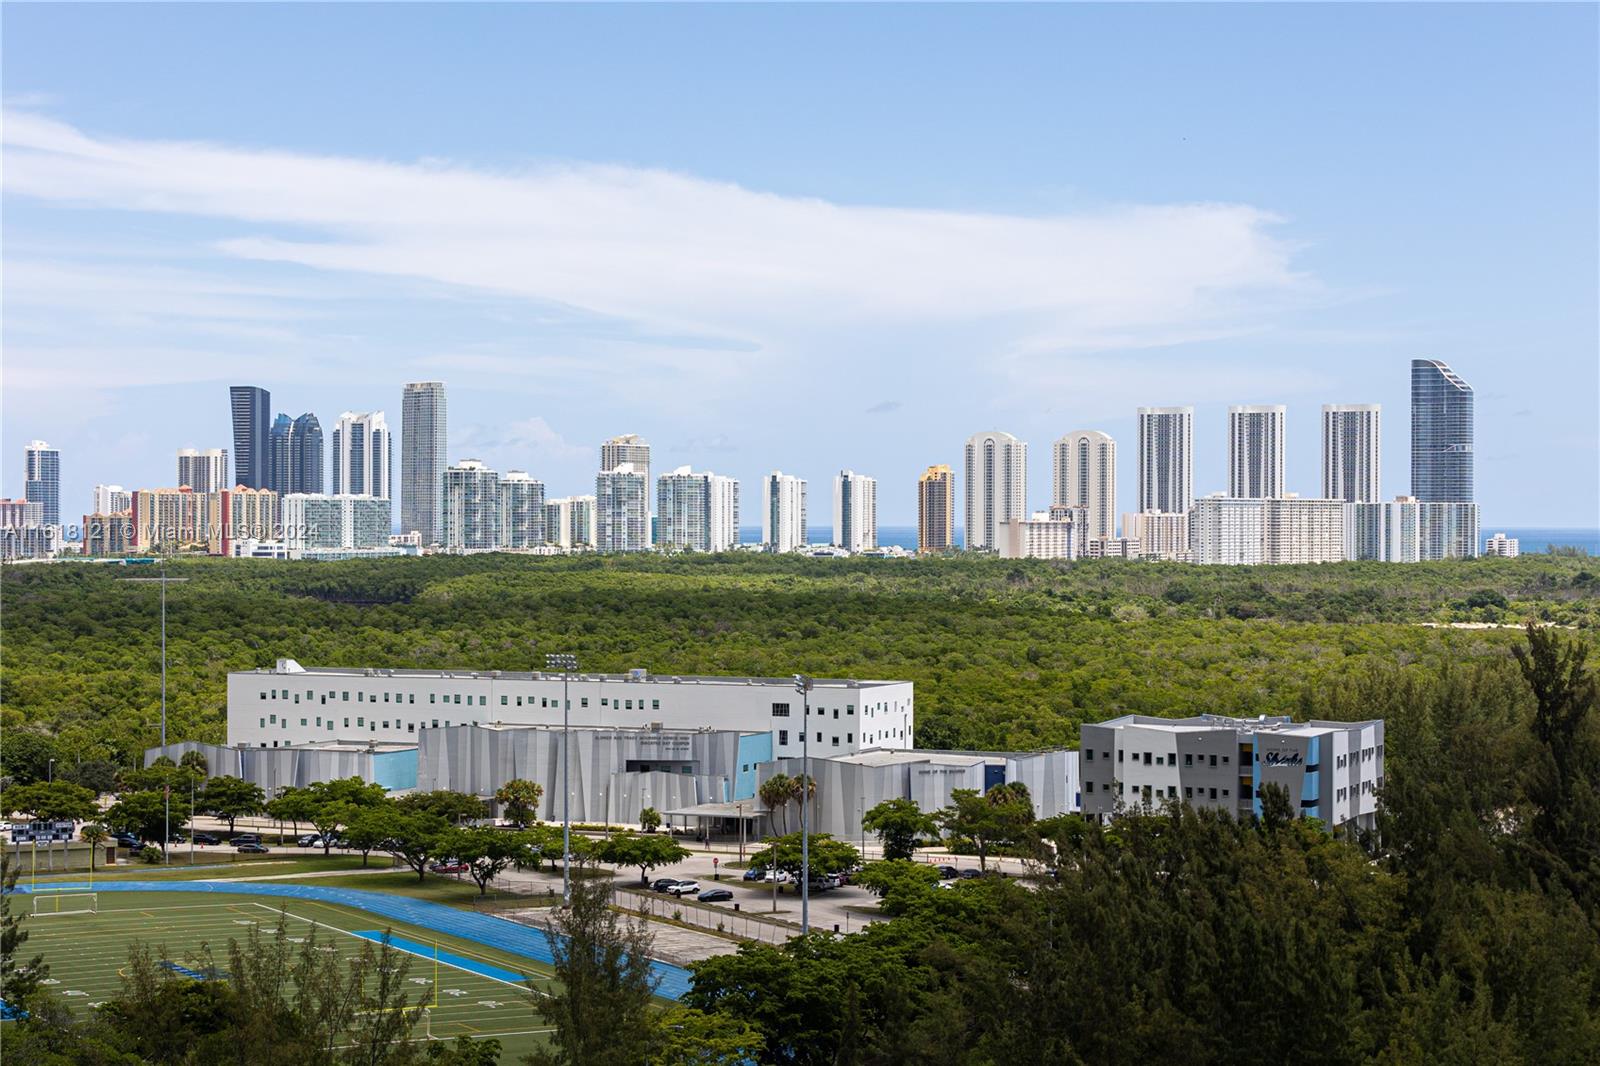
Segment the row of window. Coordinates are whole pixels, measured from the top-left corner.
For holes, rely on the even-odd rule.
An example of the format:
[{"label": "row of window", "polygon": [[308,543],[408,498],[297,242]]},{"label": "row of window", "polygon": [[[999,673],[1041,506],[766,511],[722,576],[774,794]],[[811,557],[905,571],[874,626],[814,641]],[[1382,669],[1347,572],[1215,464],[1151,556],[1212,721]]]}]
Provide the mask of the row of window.
[{"label": "row of window", "polygon": [[[618,709],[632,710],[636,701],[640,710],[645,709],[646,700],[600,698],[601,708],[613,706]],[[294,703],[300,703],[300,695],[289,690],[268,689],[260,693],[259,698],[263,700],[292,699]],[[350,691],[330,691],[320,701],[325,705],[329,699],[350,701]],[[357,691],[356,702],[380,703],[379,694]],[[416,703],[416,694],[393,693],[394,704],[408,703],[412,705]],[[463,703],[463,694],[443,694],[443,703],[459,705]],[[560,700],[546,697],[539,700],[540,707],[560,707]],[[476,706],[487,706],[487,695],[476,695]],[[660,710],[660,699],[651,699],[650,710]],[[305,699],[308,703],[317,697],[313,690],[307,690]],[[429,694],[429,704],[439,703],[439,694]],[[500,701],[501,706],[509,706],[509,696],[501,694]],[[474,694],[465,694],[466,705],[473,705]],[[390,703],[390,693],[381,693],[381,702]],[[516,696],[516,706],[524,706],[524,697]],[[580,700],[580,706],[587,708],[590,701],[585,697]],[[533,697],[526,697],[528,707],[533,705]]]},{"label": "row of window", "polygon": [[[791,713],[791,704],[786,702],[774,702],[771,706],[772,717],[789,717]],[[813,716],[828,717],[828,711],[825,707],[809,708],[809,714]],[[855,716],[855,705],[847,705],[845,709],[846,717]],[[840,718],[840,710],[836,706],[832,711],[832,718],[836,720]]]},{"label": "row of window", "polygon": [[[1127,784],[1121,786],[1125,795],[1139,795],[1146,800],[1163,795],[1159,786],[1152,790],[1152,786]],[[1208,789],[1201,788],[1202,797],[1217,801],[1219,789],[1213,787]],[[1177,795],[1177,785],[1167,785],[1165,791],[1165,797],[1175,799]],[[1196,790],[1194,787],[1184,786],[1184,799],[1194,799]],[[1096,791],[1096,783],[1087,780],[1084,784],[1084,792],[1091,794]],[[1231,789],[1224,787],[1220,789],[1222,799],[1231,798]],[[1113,793],[1117,791],[1119,782],[1112,781],[1105,791]],[[1241,789],[1241,798],[1250,799],[1249,789]]]},{"label": "row of window", "polygon": [[[778,744],[784,745],[789,743],[789,730],[779,729],[778,734]],[[831,737],[831,746],[836,747],[840,746],[840,738],[837,734]],[[854,744],[854,733],[846,733],[845,738],[845,743]],[[815,742],[820,744],[823,740],[823,734],[819,732],[815,734]],[[803,740],[803,734],[796,742]]]},{"label": "row of window", "polygon": [[[356,716],[355,721],[355,728],[368,728],[375,732],[380,726],[379,719],[373,719],[369,726],[364,716]],[[403,728],[410,733],[415,733],[418,723],[410,722],[403,722],[397,719],[392,724],[396,730]],[[269,725],[280,725],[279,717],[275,714],[258,719],[260,727],[265,729]],[[335,730],[335,719],[329,716],[326,721],[326,729],[330,731]],[[284,716],[280,726],[286,730],[290,725],[290,717]],[[298,724],[304,728],[311,728],[306,717],[301,717]],[[315,728],[324,728],[324,720],[320,716],[315,719]],[[351,728],[351,719],[346,716],[343,720],[343,728],[347,729]],[[390,729],[390,720],[381,720],[381,729]],[[434,718],[431,723],[432,728],[440,728],[440,720]],[[446,719],[442,725],[448,729],[452,723]],[[422,728],[428,728],[428,721],[421,722]],[[477,724],[478,719],[474,719],[471,724]]]}]

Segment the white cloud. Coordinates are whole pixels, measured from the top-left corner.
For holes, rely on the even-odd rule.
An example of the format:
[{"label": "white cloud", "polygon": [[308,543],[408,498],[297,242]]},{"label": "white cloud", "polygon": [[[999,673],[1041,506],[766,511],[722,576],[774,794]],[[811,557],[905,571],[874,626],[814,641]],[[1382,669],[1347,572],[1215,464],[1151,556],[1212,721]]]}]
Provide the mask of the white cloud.
[{"label": "white cloud", "polygon": [[1248,328],[1285,303],[1303,301],[1316,287],[1290,267],[1291,247],[1273,234],[1274,216],[1251,206],[1210,203],[1120,207],[1087,214],[1038,216],[854,206],[766,193],[666,171],[580,164],[497,172],[444,162],[394,162],[187,143],[97,137],[35,114],[13,111],[5,115],[6,192],[67,205],[169,213],[225,220],[241,230],[217,245],[226,255],[345,272],[429,281],[522,298],[660,329],[769,348],[795,336],[863,325],[982,323],[992,355],[1142,346]]}]

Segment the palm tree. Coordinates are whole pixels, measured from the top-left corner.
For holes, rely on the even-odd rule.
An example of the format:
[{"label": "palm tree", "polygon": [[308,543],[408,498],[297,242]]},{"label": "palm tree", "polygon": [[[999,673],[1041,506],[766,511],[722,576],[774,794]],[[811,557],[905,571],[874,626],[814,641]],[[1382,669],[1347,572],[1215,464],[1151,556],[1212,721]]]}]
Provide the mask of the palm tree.
[{"label": "palm tree", "polygon": [[794,780],[784,773],[777,773],[762,782],[758,790],[758,797],[775,819],[782,813],[786,827],[786,808],[791,798],[791,782]]},{"label": "palm tree", "polygon": [[787,801],[808,805],[814,803],[816,792],[816,783],[814,777],[806,775],[796,775],[787,779]]},{"label": "palm tree", "polygon": [[89,853],[91,872],[95,871],[95,858],[96,848],[109,837],[109,832],[104,826],[94,823],[90,823],[83,826],[80,832],[80,838],[89,844],[90,848]]}]

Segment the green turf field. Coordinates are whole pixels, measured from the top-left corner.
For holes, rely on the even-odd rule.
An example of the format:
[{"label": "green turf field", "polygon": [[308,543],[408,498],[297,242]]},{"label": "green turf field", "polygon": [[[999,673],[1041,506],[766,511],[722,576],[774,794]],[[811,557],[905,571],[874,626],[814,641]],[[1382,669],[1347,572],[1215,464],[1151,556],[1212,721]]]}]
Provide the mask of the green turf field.
[{"label": "green turf field", "polygon": [[[189,893],[109,892],[97,896],[98,913],[43,914],[25,919],[29,934],[28,951],[39,951],[51,967],[47,987],[74,1009],[87,1009],[117,995],[130,941],[143,940],[159,951],[157,957],[187,966],[205,944],[220,967],[226,965],[228,939],[243,937],[252,923],[268,935],[276,926],[282,908],[291,938],[302,938],[315,927],[321,943],[346,955],[358,954],[365,941],[354,932],[386,932],[413,945],[408,980],[415,986],[409,1001],[429,1006],[424,1022],[418,1025],[416,1035],[451,1040],[460,1035],[501,1040],[504,1062],[513,1062],[539,1044],[548,1029],[533,1009],[527,984],[506,979],[515,974],[528,974],[536,988],[552,979],[548,967],[525,958],[341,906],[318,902],[223,895],[199,897]],[[511,972],[497,978],[470,970],[474,964]],[[79,904],[66,897],[59,903],[63,910]],[[53,903],[45,897],[38,906],[47,913]],[[434,961],[433,945],[444,959]]]}]

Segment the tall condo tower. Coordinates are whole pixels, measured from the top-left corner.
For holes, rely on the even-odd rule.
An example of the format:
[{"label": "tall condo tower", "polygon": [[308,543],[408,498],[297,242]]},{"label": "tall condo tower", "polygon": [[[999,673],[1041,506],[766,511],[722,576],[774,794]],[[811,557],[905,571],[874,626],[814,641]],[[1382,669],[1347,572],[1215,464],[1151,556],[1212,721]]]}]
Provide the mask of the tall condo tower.
[{"label": "tall condo tower", "polygon": [[1474,390],[1442,361],[1418,359],[1411,362],[1411,495],[1424,502],[1471,502],[1474,498]]},{"label": "tall condo tower", "polygon": [[643,470],[632,463],[623,462],[611,469],[600,472],[596,479],[595,508],[595,547],[602,552],[627,552],[648,550],[649,544],[649,514],[647,484]]},{"label": "tall condo tower", "polygon": [[689,466],[682,466],[657,478],[655,545],[660,548],[715,552],[731,550],[738,545],[739,484],[736,479],[707,472],[693,472]]},{"label": "tall condo tower", "polygon": [[954,546],[954,530],[953,523],[955,483],[952,469],[947,465],[930,465],[918,480],[918,531],[917,550],[921,553],[950,551]]},{"label": "tall condo tower", "polygon": [[367,413],[344,412],[340,417],[332,433],[331,446],[333,469],[333,494],[391,498],[391,442],[383,411]]},{"label": "tall condo tower", "polygon": [[1052,449],[1054,494],[1052,502],[1057,506],[1082,508],[1088,513],[1088,537],[1107,539],[1115,537],[1116,509],[1116,443],[1110,436],[1100,431],[1078,430],[1069,433],[1056,441]]},{"label": "tall condo tower", "polygon": [[253,386],[231,386],[230,394],[235,469],[233,484],[257,489],[270,487],[270,393],[265,389]]},{"label": "tall condo tower", "polygon": [[226,449],[208,449],[200,452],[190,447],[177,451],[177,484],[181,487],[187,487],[198,493],[212,493],[233,487],[227,484],[228,472],[228,459]]},{"label": "tall condo tower", "polygon": [[845,470],[835,476],[833,488],[833,545],[856,552],[877,547],[876,479]]},{"label": "tall condo tower", "polygon": [[1381,404],[1324,404],[1322,410],[1322,497],[1350,502],[1381,502]]},{"label": "tall condo tower", "polygon": [[44,526],[60,525],[60,452],[41,440],[32,440],[25,446],[25,470],[24,497],[28,502],[40,505],[41,521]]},{"label": "tall condo tower", "polygon": [[1229,496],[1235,498],[1279,498],[1285,495],[1284,452],[1284,435],[1286,408],[1282,405],[1231,406],[1228,411],[1229,429],[1228,434]]},{"label": "tall condo tower", "polygon": [[496,472],[477,459],[463,459],[457,464],[447,467],[441,477],[443,504],[441,516],[445,532],[440,542],[450,552],[485,551],[502,546],[501,525],[500,480]]},{"label": "tall condo tower", "polygon": [[498,497],[499,517],[498,522],[499,546],[508,549],[528,549],[543,545],[547,538],[545,512],[544,484],[524,471],[511,470],[505,473],[498,482]]},{"label": "tall condo tower", "polygon": [[402,407],[402,472],[401,529],[405,532],[419,532],[424,543],[442,543],[444,535],[442,516],[443,473],[447,464],[447,412],[445,383],[434,381],[408,383],[403,386]]},{"label": "tall condo tower", "polygon": [[775,471],[762,479],[762,542],[770,552],[788,552],[803,548],[807,543],[807,482],[802,479]]},{"label": "tall condo tower", "polygon": [[[651,447],[643,438],[636,434],[625,434],[605,440],[601,446],[601,471],[611,470],[623,463],[631,464],[645,479],[646,486],[650,486]],[[646,503],[647,511],[651,501],[647,499]]]},{"label": "tall condo tower", "polygon": [[1138,429],[1138,508],[1140,512],[1187,513],[1193,505],[1193,431],[1194,407],[1141,407],[1137,409]]},{"label": "tall condo tower", "polygon": [[294,419],[285,414],[275,415],[271,430],[271,484],[279,494],[321,494],[324,490],[324,467],[323,436],[319,421],[314,414],[307,412]]},{"label": "tall condo tower", "polygon": [[978,434],[968,439],[965,448],[966,495],[964,519],[965,547],[969,549],[999,550],[1001,526],[1006,521],[1027,518],[1026,499],[1027,444],[1009,433],[992,431]]}]

